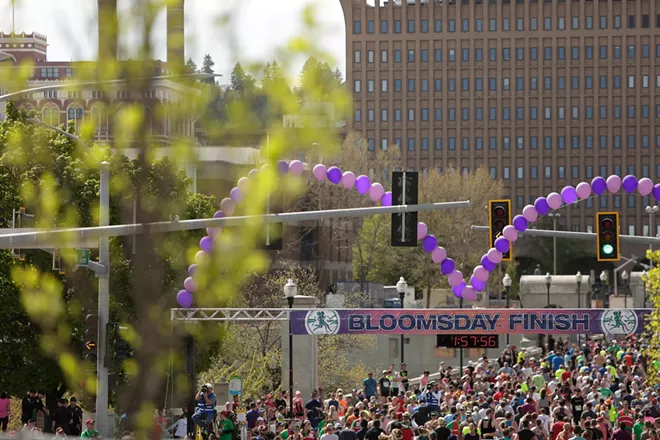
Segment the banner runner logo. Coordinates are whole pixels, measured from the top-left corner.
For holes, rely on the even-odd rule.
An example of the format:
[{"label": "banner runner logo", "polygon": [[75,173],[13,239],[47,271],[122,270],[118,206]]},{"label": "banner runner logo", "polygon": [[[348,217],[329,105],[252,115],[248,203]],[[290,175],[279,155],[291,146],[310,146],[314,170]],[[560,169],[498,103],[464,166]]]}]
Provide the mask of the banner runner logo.
[{"label": "banner runner logo", "polygon": [[602,314],[601,321],[601,325],[602,329],[605,334],[629,335],[636,331],[638,324],[638,319],[637,315],[633,310],[627,309],[623,309],[619,310],[607,310]]},{"label": "banner runner logo", "polygon": [[320,335],[337,334],[340,327],[340,318],[338,312],[331,310],[324,310],[322,311],[316,310],[314,311],[310,311],[306,314],[305,321],[305,326],[308,333],[312,335]]}]

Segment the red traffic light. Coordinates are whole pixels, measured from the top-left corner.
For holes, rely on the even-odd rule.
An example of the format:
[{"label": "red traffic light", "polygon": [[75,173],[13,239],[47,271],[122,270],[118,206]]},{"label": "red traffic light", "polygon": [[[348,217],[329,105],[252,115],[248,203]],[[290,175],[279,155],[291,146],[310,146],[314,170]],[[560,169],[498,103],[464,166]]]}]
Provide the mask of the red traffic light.
[{"label": "red traffic light", "polygon": [[[613,225],[613,223],[611,219],[604,219],[601,223],[602,227],[605,229],[611,229]],[[611,239],[611,234],[610,237]]]},{"label": "red traffic light", "polygon": [[503,206],[498,206],[493,210],[493,214],[497,217],[501,217],[505,216],[506,212]]}]

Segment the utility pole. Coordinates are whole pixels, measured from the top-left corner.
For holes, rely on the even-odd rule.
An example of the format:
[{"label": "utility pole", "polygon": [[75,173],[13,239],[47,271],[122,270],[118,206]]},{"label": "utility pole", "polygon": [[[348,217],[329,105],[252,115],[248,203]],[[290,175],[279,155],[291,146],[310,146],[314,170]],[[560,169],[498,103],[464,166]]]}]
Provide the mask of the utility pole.
[{"label": "utility pole", "polygon": [[[98,318],[99,322],[98,329],[97,383],[96,396],[96,420],[97,428],[102,437],[112,437],[111,428],[108,422],[108,377],[109,371],[106,359],[108,352],[107,325],[109,321],[109,236],[99,237],[99,263],[105,267],[105,273],[97,274],[98,280]],[[109,226],[109,212],[110,206],[109,201],[110,179],[109,163],[105,161],[100,164],[100,201],[99,226]]]}]

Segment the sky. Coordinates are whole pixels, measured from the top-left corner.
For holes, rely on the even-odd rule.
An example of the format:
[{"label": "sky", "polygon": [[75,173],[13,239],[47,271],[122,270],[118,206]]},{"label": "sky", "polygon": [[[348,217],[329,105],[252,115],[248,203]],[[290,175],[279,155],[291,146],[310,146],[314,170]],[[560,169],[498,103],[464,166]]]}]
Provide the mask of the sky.
[{"label": "sky", "polygon": [[[319,24],[319,35],[314,38],[321,49],[327,52],[335,61],[333,67],[337,66],[345,73],[345,33],[342,11],[339,0],[186,0],[186,58],[191,57],[199,66],[205,53],[209,53],[215,62],[215,71],[226,76],[217,82],[223,84],[229,83],[229,74],[236,61],[246,63],[276,58],[276,51],[287,44],[291,38],[300,35],[303,30],[301,14],[307,5],[314,5]],[[95,59],[97,51],[97,15],[96,0],[15,0],[15,32],[37,32],[48,37],[48,61],[85,60]],[[165,12],[159,15],[152,41],[156,58],[165,59],[166,47]],[[120,17],[129,17],[125,25],[123,41],[128,46],[137,33],[136,27],[130,24],[130,14],[131,0],[119,0]],[[11,0],[0,0],[0,30],[8,33],[12,30]],[[229,28],[218,25],[222,16],[231,12],[236,15]],[[299,58],[292,65],[290,74],[296,75],[305,60]],[[229,41],[235,41],[233,48]],[[234,38],[229,38],[230,31]]]}]

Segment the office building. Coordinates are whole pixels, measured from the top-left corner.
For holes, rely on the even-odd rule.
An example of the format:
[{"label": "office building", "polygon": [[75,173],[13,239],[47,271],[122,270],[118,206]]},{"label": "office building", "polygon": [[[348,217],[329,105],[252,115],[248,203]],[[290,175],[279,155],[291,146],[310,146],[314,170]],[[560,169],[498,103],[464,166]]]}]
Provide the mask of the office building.
[{"label": "office building", "polygon": [[[630,175],[660,179],[660,52],[660,1],[436,0],[371,1],[341,0],[346,24],[347,82],[353,96],[354,110],[347,129],[360,132],[372,150],[400,147],[407,168],[423,172],[468,172],[486,166],[494,179],[502,179],[516,214],[538,197],[599,175]],[[597,210],[615,210],[621,212],[622,234],[657,235],[660,224],[648,216],[644,208],[655,200],[621,194],[591,199],[561,211],[560,225],[569,230],[592,231]]]}]

